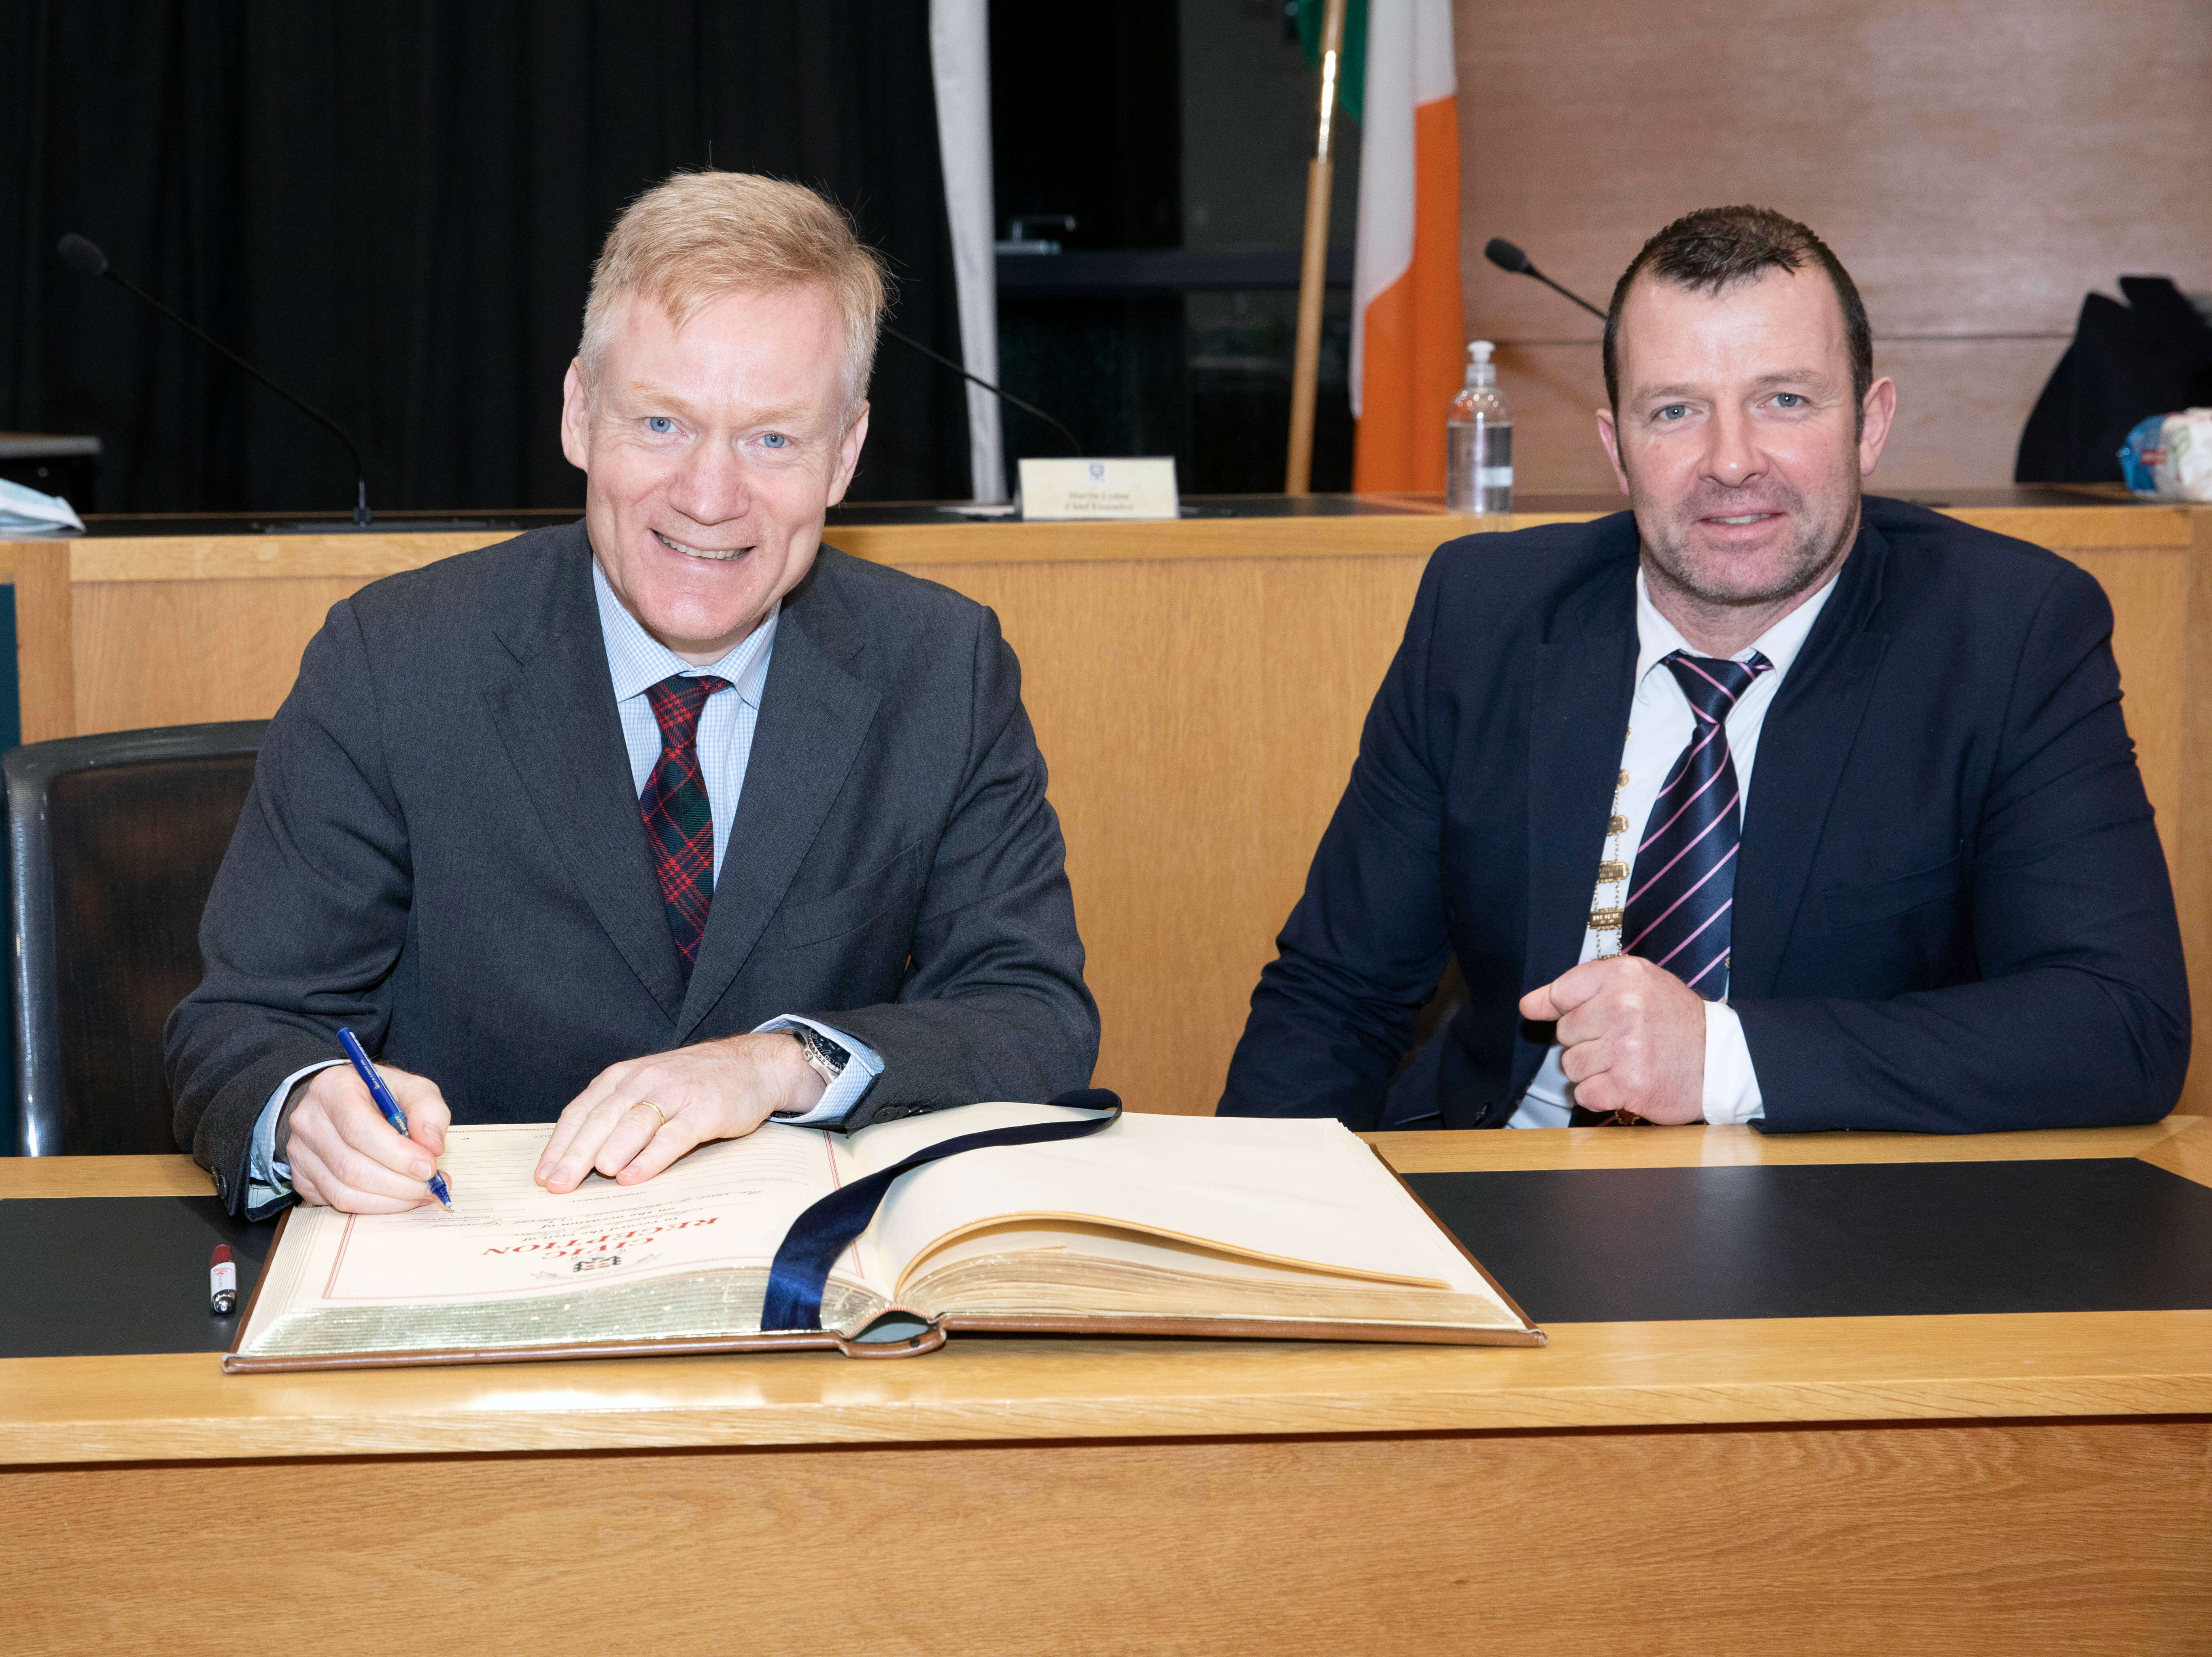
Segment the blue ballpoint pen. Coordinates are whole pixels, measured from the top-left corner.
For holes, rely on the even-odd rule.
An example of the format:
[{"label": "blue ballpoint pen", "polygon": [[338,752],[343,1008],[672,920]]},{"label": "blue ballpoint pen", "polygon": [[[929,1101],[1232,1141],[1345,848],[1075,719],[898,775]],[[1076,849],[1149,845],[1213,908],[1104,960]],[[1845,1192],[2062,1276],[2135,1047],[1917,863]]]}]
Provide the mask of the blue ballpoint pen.
[{"label": "blue ballpoint pen", "polygon": [[[387,1122],[402,1136],[409,1135],[410,1128],[405,1115],[349,1028],[337,1030],[338,1039],[356,1072]],[[434,1169],[427,1182],[434,1197],[447,1212],[454,1210],[446,1175]]]}]

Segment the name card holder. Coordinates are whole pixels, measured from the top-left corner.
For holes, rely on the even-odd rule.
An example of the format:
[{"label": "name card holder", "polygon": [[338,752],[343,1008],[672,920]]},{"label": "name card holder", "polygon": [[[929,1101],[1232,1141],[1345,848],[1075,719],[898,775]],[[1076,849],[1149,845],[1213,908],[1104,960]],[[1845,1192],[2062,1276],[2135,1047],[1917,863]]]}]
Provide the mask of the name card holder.
[{"label": "name card holder", "polygon": [[1174,519],[1179,516],[1179,498],[1172,457],[1103,459],[1021,459],[1018,465],[1022,518],[1030,521],[1096,519],[1142,520]]}]

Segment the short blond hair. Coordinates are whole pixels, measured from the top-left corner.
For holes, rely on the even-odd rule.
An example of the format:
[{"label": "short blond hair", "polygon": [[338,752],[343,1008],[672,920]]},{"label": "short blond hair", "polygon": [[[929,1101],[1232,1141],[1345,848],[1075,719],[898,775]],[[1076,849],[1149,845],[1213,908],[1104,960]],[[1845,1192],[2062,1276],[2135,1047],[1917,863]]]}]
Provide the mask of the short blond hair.
[{"label": "short blond hair", "polygon": [[595,263],[578,355],[586,391],[591,391],[624,300],[635,294],[660,302],[678,330],[702,307],[732,291],[772,292],[818,283],[829,289],[844,323],[846,356],[843,379],[848,412],[857,409],[866,395],[889,283],[879,257],[861,242],[844,210],[810,188],[754,174],[708,171],[680,173],[636,198],[616,222]]}]

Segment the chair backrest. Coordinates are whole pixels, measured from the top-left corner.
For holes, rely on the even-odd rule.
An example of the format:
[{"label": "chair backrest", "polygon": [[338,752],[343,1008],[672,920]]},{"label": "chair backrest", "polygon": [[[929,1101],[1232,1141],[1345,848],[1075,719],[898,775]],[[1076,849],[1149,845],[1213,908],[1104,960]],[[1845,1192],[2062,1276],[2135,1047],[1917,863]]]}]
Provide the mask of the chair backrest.
[{"label": "chair backrest", "polygon": [[4,756],[14,950],[11,985],[17,1092],[16,1152],[26,1155],[173,1152],[173,1109],[161,1057],[166,1017],[204,975],[198,937],[201,913],[249,792],[264,720],[125,731],[27,744]]}]

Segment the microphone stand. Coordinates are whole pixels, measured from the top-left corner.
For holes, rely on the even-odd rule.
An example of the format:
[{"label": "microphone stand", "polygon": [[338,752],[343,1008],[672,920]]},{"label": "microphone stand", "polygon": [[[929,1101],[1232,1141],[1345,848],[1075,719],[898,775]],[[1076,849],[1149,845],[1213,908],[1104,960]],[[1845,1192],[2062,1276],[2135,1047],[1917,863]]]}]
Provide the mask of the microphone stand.
[{"label": "microphone stand", "polygon": [[[287,528],[295,533],[319,533],[342,528],[366,531],[374,523],[367,496],[365,462],[355,440],[334,420],[291,392],[204,330],[114,270],[96,245],[73,233],[63,237],[57,251],[65,263],[82,275],[104,276],[184,330],[331,432],[345,446],[356,465],[358,490],[349,525],[304,524]],[[1073,455],[1082,453],[1081,442],[1069,428],[1042,409],[969,372],[963,366],[900,331],[884,326],[883,334],[983,388],[1011,405],[1036,418],[1061,437]],[[484,520],[453,519],[421,522],[406,520],[407,527],[464,530],[511,526]]]},{"label": "microphone stand", "polygon": [[1524,273],[1549,287],[1602,322],[1607,319],[1607,313],[1569,290],[1531,265]]},{"label": "microphone stand", "polygon": [[1030,414],[1058,433],[1068,444],[1071,454],[1079,456],[1083,453],[1081,443],[1069,428],[1035,405],[1003,391],[1000,387],[969,372],[963,366],[908,335],[884,325],[880,330],[884,336],[905,346],[986,390],[1012,406]]},{"label": "microphone stand", "polygon": [[1510,273],[1528,276],[1541,282],[1601,320],[1607,320],[1607,313],[1569,290],[1539,270],[1518,246],[1501,238],[1492,238],[1485,245],[1485,256],[1492,264]]},{"label": "microphone stand", "polygon": [[373,519],[367,496],[365,464],[356,443],[335,421],[289,391],[214,337],[113,270],[95,246],[82,237],[64,236],[60,254],[73,268],[83,270],[91,262],[88,252],[98,261],[97,273],[174,323],[337,436],[348,450],[356,469],[357,491],[352,518],[353,528],[368,529]]}]

